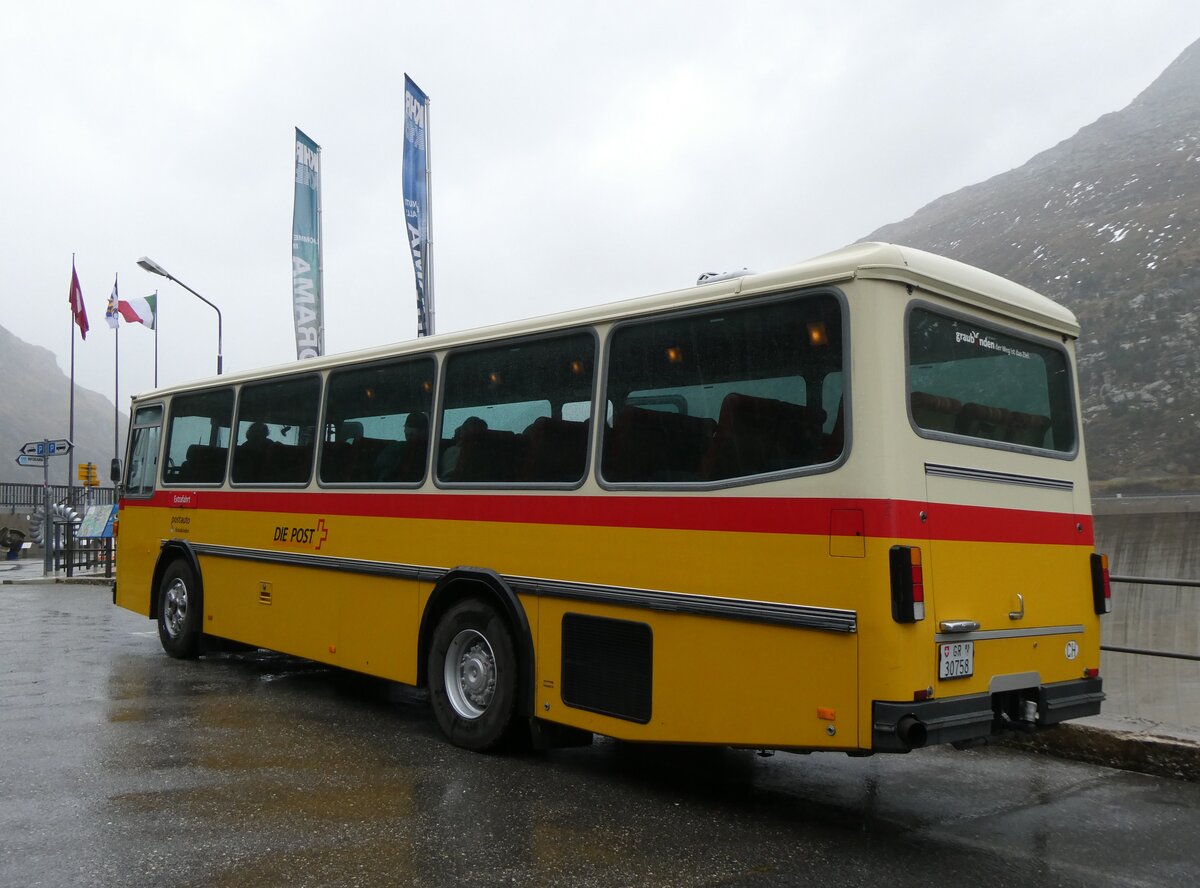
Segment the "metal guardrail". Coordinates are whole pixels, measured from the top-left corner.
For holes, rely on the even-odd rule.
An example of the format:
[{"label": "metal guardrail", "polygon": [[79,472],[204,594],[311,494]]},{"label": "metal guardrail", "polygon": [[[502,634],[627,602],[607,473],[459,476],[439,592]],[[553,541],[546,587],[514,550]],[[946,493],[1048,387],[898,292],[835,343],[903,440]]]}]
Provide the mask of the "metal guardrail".
[{"label": "metal guardrail", "polygon": [[[113,488],[87,488],[79,486],[57,485],[50,485],[49,489],[51,502],[68,503],[74,508],[89,505],[110,505],[115,502]],[[43,503],[43,486],[39,484],[0,482],[0,506],[24,506],[32,509]]]},{"label": "metal guardrail", "polygon": [[82,539],[76,536],[77,525],[73,522],[65,521],[55,521],[53,530],[55,537],[52,557],[55,571],[65,570],[67,578],[73,577],[76,570],[94,570],[103,565],[105,578],[112,578],[115,561],[115,555],[112,539]]},{"label": "metal guardrail", "polygon": [[[1195,588],[1200,588],[1200,580],[1185,579],[1156,578],[1110,575],[1110,583],[1126,583],[1130,584]],[[1200,662],[1200,654],[1190,654],[1179,652],[1171,652],[1147,649],[1107,645],[1101,644],[1101,651],[1119,652],[1138,655]]]}]

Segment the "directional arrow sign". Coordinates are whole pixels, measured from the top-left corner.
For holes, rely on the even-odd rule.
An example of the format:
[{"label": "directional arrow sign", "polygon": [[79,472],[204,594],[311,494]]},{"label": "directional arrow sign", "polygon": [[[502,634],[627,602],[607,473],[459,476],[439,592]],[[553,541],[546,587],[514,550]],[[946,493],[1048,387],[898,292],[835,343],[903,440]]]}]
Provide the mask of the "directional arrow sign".
[{"label": "directional arrow sign", "polygon": [[73,447],[72,442],[66,439],[56,439],[54,440],[27,442],[21,449],[21,454],[35,456],[48,456],[63,455],[70,452]]},{"label": "directional arrow sign", "polygon": [[16,458],[17,465],[28,467],[43,467],[47,459],[43,456],[29,455],[23,453]]}]

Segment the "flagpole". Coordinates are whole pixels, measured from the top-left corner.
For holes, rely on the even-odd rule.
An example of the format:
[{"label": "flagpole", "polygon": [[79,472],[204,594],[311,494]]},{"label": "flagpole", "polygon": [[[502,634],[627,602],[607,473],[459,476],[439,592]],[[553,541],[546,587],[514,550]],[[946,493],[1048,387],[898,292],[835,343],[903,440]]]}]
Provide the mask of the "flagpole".
[{"label": "flagpole", "polygon": [[[75,362],[74,330],[76,323],[75,311],[73,306],[71,317],[71,348],[69,414],[69,425],[68,440],[74,443]],[[73,485],[74,471],[74,454],[73,449],[68,452],[68,477],[67,481],[68,491],[68,505],[73,507],[74,501]],[[75,252],[72,256],[72,283],[76,280],[77,274],[75,268]]]},{"label": "flagpole", "polygon": [[[114,458],[119,458],[119,372],[119,340],[120,326],[118,313],[116,318],[117,324],[114,328],[115,335],[114,366]],[[119,298],[118,285],[118,276],[115,274],[113,296],[115,304],[112,308],[116,311]]]},{"label": "flagpole", "polygon": [[154,387],[158,388],[158,338],[159,316],[158,293],[156,288],[155,295],[155,301],[154,312],[155,318],[154,335],[155,339],[154,344]]},{"label": "flagpole", "polygon": [[432,225],[433,214],[432,207],[431,144],[431,99],[426,95],[425,119],[426,129],[425,141],[426,177],[426,200],[427,208],[426,231],[426,258],[425,281],[426,312],[428,321],[427,335],[434,335],[436,331],[435,320],[434,281],[434,271]]},{"label": "flagpole", "polygon": [[[323,230],[322,199],[323,171],[318,173],[316,200],[317,232],[317,291],[320,295],[317,320],[318,330],[318,355],[325,355],[325,292],[323,282]],[[317,152],[318,160],[318,169],[322,169],[320,160],[321,152],[319,145]]]}]

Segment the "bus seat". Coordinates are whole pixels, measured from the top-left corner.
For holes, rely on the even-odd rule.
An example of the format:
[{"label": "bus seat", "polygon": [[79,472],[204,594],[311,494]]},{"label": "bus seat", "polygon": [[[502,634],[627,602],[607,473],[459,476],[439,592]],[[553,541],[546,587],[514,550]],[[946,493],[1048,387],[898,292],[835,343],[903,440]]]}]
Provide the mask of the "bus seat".
[{"label": "bus seat", "polygon": [[958,429],[963,434],[986,439],[1035,446],[1044,446],[1045,433],[1050,424],[1049,416],[1014,411],[999,407],[968,402],[963,408]]},{"label": "bus seat", "polygon": [[227,451],[226,447],[194,444],[188,447],[184,461],[175,480],[183,482],[218,483],[224,481],[226,455]]},{"label": "bus seat", "polygon": [[413,483],[422,480],[425,469],[427,438],[389,442],[376,454],[372,478],[376,481]]},{"label": "bus seat", "polygon": [[1014,443],[1040,447],[1046,446],[1046,433],[1050,426],[1050,416],[1015,411],[1011,411],[1010,418],[1010,426],[1013,434],[1009,440]]},{"label": "bus seat", "polygon": [[266,457],[259,466],[261,473],[257,476],[246,473],[242,476],[247,483],[297,483],[309,480],[312,452],[312,445],[290,445],[272,441],[269,450],[262,456]]},{"label": "bus seat", "polygon": [[627,405],[616,414],[604,455],[604,476],[609,481],[678,481],[701,480],[701,460],[709,448],[716,425],[711,418],[689,416],[673,412],[651,410]]},{"label": "bus seat", "polygon": [[349,441],[347,458],[349,464],[347,480],[354,481],[366,481],[374,479],[376,468],[381,452],[392,442],[384,439],[365,437],[360,435]]},{"label": "bus seat", "polygon": [[489,429],[484,427],[474,427],[463,430],[457,461],[447,480],[459,482],[508,482],[517,481],[523,453],[523,439],[514,432]]},{"label": "bus seat", "polygon": [[845,430],[844,399],[840,398],[835,421],[830,433],[824,438],[822,457],[822,462],[831,462],[842,454],[845,442]]},{"label": "bus seat", "polygon": [[558,420],[549,417],[539,417],[524,430],[523,435],[526,445],[520,480],[531,482],[567,482],[578,481],[583,477],[586,466],[587,442],[589,422]]},{"label": "bus seat", "polygon": [[337,441],[327,441],[322,444],[320,467],[320,477],[322,481],[335,483],[353,480],[351,469],[351,450],[350,445]]},{"label": "bus seat", "polygon": [[705,456],[703,467],[705,477],[710,480],[759,474],[812,464],[821,460],[823,448],[821,429],[826,415],[824,409],[732,392],[724,398],[710,449]]},{"label": "bus seat", "polygon": [[910,396],[910,401],[913,419],[917,426],[926,430],[949,432],[955,432],[959,423],[959,415],[963,408],[962,402],[953,398],[920,391],[913,391]]}]

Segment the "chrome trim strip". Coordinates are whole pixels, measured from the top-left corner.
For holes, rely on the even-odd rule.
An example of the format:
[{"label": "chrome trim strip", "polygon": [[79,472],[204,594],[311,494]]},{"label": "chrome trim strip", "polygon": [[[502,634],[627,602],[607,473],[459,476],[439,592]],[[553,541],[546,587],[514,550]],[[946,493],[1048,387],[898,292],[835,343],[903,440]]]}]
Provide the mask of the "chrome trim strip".
[{"label": "chrome trim strip", "polygon": [[449,571],[440,568],[310,554],[192,543],[191,547],[197,554],[223,558],[246,560],[369,575],[382,576],[400,579],[423,580],[436,580]]},{"label": "chrome trim strip", "polygon": [[721,617],[855,634],[857,630],[857,612],[852,610],[751,600],[623,587],[529,578],[504,577],[516,586],[535,590],[538,595],[631,606],[668,612]]},{"label": "chrome trim strip", "polygon": [[958,634],[976,631],[980,629],[980,622],[972,620],[947,620],[939,622],[939,630],[941,633]]},{"label": "chrome trim strip", "polygon": [[1085,631],[1082,624],[1076,624],[1024,629],[1002,630],[988,630],[966,633],[937,633],[934,638],[938,642],[965,641],[1062,635],[1081,634]]},{"label": "chrome trim strip", "polygon": [[[666,612],[735,619],[851,634],[857,632],[857,611],[851,610],[721,597],[505,575],[503,579],[518,593],[636,607]],[[197,554],[212,557],[237,559],[344,572],[434,582],[449,571],[445,568],[402,564],[310,554],[193,543],[191,547]]]},{"label": "chrome trim strip", "polygon": [[1021,475],[941,464],[925,463],[925,475],[965,480],[1022,485],[1071,492],[1074,488],[1074,482],[1067,480]]}]

